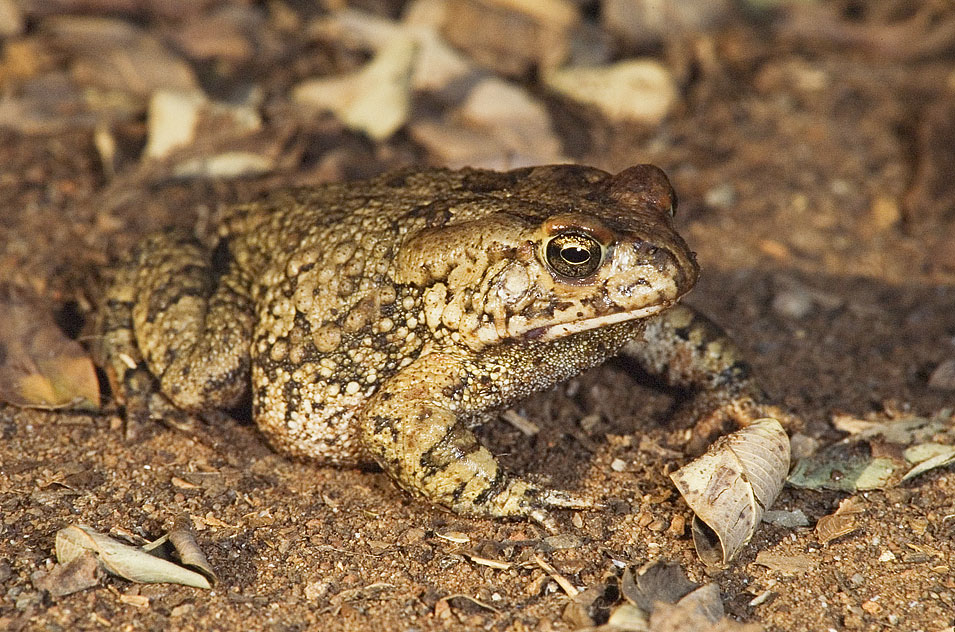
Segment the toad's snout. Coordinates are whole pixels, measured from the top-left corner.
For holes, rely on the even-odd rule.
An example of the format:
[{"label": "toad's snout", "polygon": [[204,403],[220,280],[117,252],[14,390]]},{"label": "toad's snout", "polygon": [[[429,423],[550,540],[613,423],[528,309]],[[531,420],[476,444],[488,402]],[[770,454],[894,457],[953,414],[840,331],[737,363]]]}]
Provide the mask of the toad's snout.
[{"label": "toad's snout", "polygon": [[657,291],[667,300],[675,300],[690,290],[697,281],[699,270],[693,254],[688,248],[678,247],[674,248],[661,246],[642,239],[636,239],[618,245],[616,255],[617,263],[619,267],[617,273],[621,278],[640,279],[640,284]]}]

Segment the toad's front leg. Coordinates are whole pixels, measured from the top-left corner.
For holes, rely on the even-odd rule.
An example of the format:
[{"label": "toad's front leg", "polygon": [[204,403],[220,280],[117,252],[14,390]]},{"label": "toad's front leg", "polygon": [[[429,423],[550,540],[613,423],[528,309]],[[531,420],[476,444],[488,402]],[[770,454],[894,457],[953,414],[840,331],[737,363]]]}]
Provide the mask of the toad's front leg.
[{"label": "toad's front leg", "polygon": [[720,327],[689,306],[679,305],[647,321],[639,337],[626,344],[619,353],[636,361],[652,374],[660,377],[671,386],[697,391],[686,412],[697,423],[689,448],[691,453],[701,453],[716,436],[728,430],[727,426],[744,426],[761,417],[775,417],[785,424],[792,421],[789,415],[771,403],[754,378],[750,367],[739,348]]},{"label": "toad's front leg", "polygon": [[504,471],[492,455],[475,437],[465,422],[486,411],[486,397],[482,390],[488,383],[475,377],[462,359],[446,353],[432,353],[420,357],[389,380],[364,406],[360,418],[363,445],[381,466],[404,489],[460,514],[496,517],[529,517],[551,530],[555,524],[546,509],[562,507],[581,508],[591,505],[567,493],[542,488]]}]

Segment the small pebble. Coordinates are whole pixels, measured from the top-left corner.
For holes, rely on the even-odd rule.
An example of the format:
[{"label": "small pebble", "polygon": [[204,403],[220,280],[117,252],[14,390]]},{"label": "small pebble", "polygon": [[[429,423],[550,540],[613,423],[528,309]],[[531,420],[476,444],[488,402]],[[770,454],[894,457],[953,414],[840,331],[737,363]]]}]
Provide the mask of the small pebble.
[{"label": "small pebble", "polygon": [[250,152],[238,151],[233,151],[210,156],[188,160],[177,166],[174,170],[174,175],[181,178],[196,178],[225,179],[257,176],[273,171],[276,162],[270,157]]},{"label": "small pebble", "polygon": [[188,146],[194,141],[200,110],[206,102],[206,97],[200,90],[186,91],[176,91],[160,90],[153,94],[149,104],[147,123],[148,127],[148,140],[143,154],[148,158],[163,158],[177,148]]},{"label": "small pebble", "polygon": [[861,608],[870,614],[875,615],[882,611],[882,607],[874,601],[870,600],[861,604]]},{"label": "small pebble", "polygon": [[709,206],[721,209],[728,209],[735,205],[737,201],[737,196],[735,188],[732,183],[723,183],[712,188],[706,191],[704,195],[704,202]]},{"label": "small pebble", "polygon": [[800,433],[794,433],[790,439],[791,457],[793,461],[813,455],[817,450],[820,443],[819,439]]},{"label": "small pebble", "polygon": [[652,47],[663,41],[671,40],[675,33],[692,33],[698,36],[733,16],[735,7],[731,0],[682,0],[678,2],[661,2],[657,0],[602,0],[601,5],[601,15],[603,24],[607,29],[632,46],[640,48]]},{"label": "small pebble", "polygon": [[545,106],[519,85],[496,78],[488,78],[481,81],[471,90],[460,109],[460,116],[463,121],[479,128],[483,128],[511,152],[538,157],[541,163],[561,162],[566,160],[561,153],[561,141],[552,128],[550,116]]},{"label": "small pebble", "polygon": [[518,77],[525,75],[537,68],[554,68],[566,62],[579,43],[577,36],[580,22],[579,9],[572,0],[540,0],[517,2],[510,0],[448,0],[440,33],[448,43],[482,65],[504,75]]},{"label": "small pebble", "polygon": [[898,203],[894,198],[885,196],[879,196],[873,202],[870,211],[873,226],[878,230],[884,230],[896,224],[901,218],[901,211]]},{"label": "small pebble", "polygon": [[940,390],[955,391],[955,359],[949,359],[937,365],[930,375],[928,382],[929,387]]},{"label": "small pebble", "polygon": [[619,458],[615,458],[612,462],[610,467],[613,471],[617,472],[621,472],[625,471],[627,467],[627,462]]},{"label": "small pebble", "polygon": [[803,318],[808,315],[813,311],[814,304],[811,295],[803,289],[794,287],[777,292],[773,298],[772,303],[773,312],[782,317],[796,320]]},{"label": "small pebble", "polygon": [[544,82],[549,88],[575,101],[596,107],[605,117],[616,122],[628,121],[650,125],[657,125],[665,118],[675,104],[678,96],[676,84],[670,72],[664,65],[653,59],[634,59],[600,67],[570,67],[547,72],[543,76]]},{"label": "small pebble", "polygon": [[293,89],[293,100],[302,105],[332,112],[349,127],[363,132],[374,140],[385,140],[407,123],[410,112],[411,88],[411,76],[419,47],[414,39],[409,37],[393,37],[379,50],[374,59],[357,72],[338,77],[313,79],[301,83]]},{"label": "small pebble", "polygon": [[676,515],[672,520],[667,531],[667,533],[675,537],[681,537],[685,534],[686,519],[681,515]]},{"label": "small pebble", "polygon": [[751,607],[755,607],[760,605],[768,601],[774,594],[772,590],[767,590],[759,594],[747,604]]},{"label": "small pebble", "polygon": [[802,510],[798,509],[793,511],[773,510],[769,510],[764,513],[762,520],[781,527],[789,528],[804,527],[809,525],[809,519]]},{"label": "small pebble", "polygon": [[18,35],[23,32],[25,25],[22,14],[16,3],[12,0],[0,0],[0,37],[10,37]]}]

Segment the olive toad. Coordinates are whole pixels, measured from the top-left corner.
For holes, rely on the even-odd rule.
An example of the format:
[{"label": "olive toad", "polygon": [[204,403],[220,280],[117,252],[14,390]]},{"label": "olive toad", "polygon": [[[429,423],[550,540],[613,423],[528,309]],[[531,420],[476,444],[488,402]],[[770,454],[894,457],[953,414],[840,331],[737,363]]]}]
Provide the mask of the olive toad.
[{"label": "olive toad", "polygon": [[276,449],[341,465],[374,460],[404,489],[463,514],[530,517],[548,525],[547,508],[586,505],[569,494],[541,488],[503,471],[470,430],[488,414],[623,352],[674,384],[705,390],[706,408],[724,417],[745,418],[759,394],[736,350],[717,327],[677,302],[694,285],[699,271],[693,255],[672,224],[676,198],[664,173],[652,165],[639,165],[613,175],[593,168],[559,165],[509,171],[406,169],[365,181],[283,190],[226,211],[214,254],[183,233],[165,232],[147,237],[115,276],[102,311],[100,356],[129,415],[162,416],[164,401],[186,411],[232,407],[251,391],[254,419]]}]

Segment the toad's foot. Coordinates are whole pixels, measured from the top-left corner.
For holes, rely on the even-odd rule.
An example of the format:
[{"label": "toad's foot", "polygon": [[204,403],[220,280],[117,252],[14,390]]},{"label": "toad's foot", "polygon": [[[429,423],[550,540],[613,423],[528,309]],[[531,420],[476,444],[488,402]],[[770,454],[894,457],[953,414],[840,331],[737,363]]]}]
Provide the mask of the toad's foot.
[{"label": "toad's foot", "polygon": [[649,321],[640,336],[622,349],[621,354],[637,361],[650,373],[658,376],[674,387],[696,391],[696,396],[680,407],[675,415],[694,422],[693,432],[686,450],[692,454],[701,454],[716,437],[744,426],[759,418],[774,417],[788,428],[798,427],[798,420],[778,406],[774,406],[753,377],[750,367],[740,350],[720,327],[688,306],[678,305]]}]

